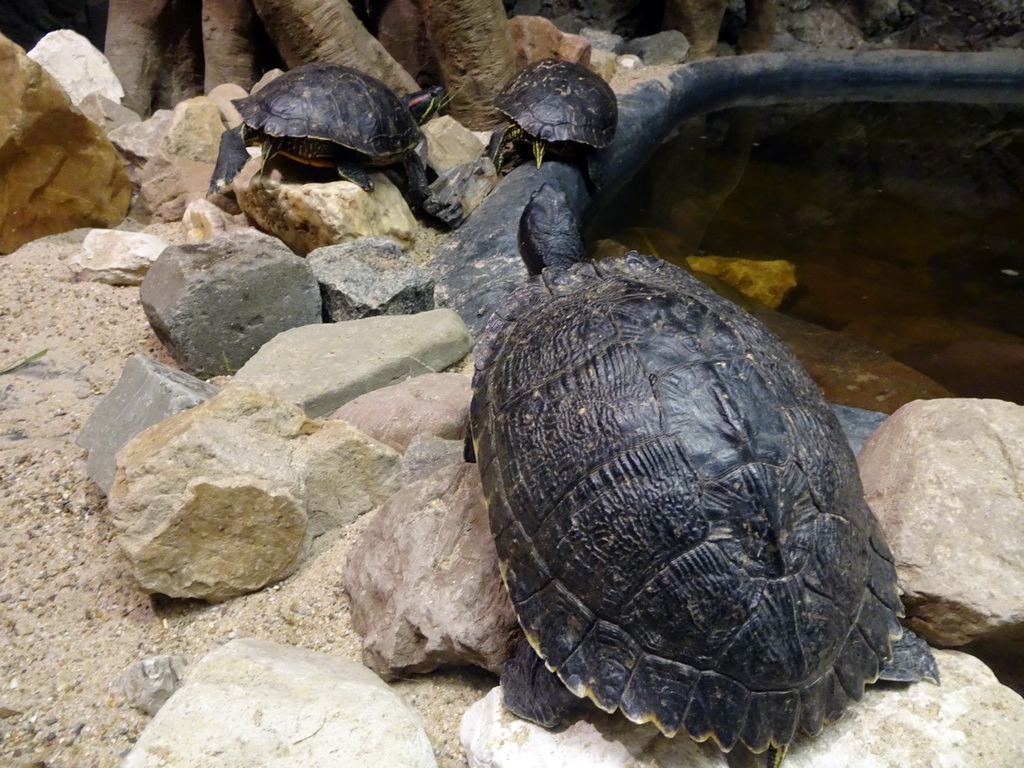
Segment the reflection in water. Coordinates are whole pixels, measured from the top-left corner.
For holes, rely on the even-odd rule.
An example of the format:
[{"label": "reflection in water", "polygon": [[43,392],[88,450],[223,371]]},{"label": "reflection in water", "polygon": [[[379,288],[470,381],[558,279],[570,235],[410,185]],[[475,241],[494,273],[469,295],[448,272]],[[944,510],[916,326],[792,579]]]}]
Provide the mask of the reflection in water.
[{"label": "reflection in water", "polygon": [[990,396],[1024,402],[1024,112],[1020,108],[934,104],[857,104],[831,106],[733,110],[686,123],[673,140],[665,144],[622,194],[599,219],[605,228],[595,236],[615,238],[617,229],[643,227],[645,240],[660,243],[659,255],[674,261],[699,252],[752,259],[786,259],[796,265],[800,287],[784,308],[787,313],[869,343],[921,371],[961,396]]}]

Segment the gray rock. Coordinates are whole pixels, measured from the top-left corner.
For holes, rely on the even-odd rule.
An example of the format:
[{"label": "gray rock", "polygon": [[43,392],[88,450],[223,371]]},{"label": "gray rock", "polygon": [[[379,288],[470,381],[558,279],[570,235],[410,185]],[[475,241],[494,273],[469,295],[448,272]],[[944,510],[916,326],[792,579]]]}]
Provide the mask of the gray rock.
[{"label": "gray rock", "polygon": [[620,56],[624,51],[625,39],[621,36],[604,30],[586,27],[580,30],[579,34],[586,38],[590,42],[593,49],[607,51]]},{"label": "gray rock", "polygon": [[155,155],[162,139],[167,134],[174,116],[173,110],[157,110],[148,118],[140,122],[130,122],[109,131],[108,137],[121,154],[132,163],[139,171],[147,160]]},{"label": "gray rock", "polygon": [[623,53],[639,56],[646,66],[682,64],[685,60],[690,48],[690,44],[685,35],[677,30],[666,30],[652,35],[635,39],[626,43],[623,48]]},{"label": "gray rock", "polygon": [[86,95],[77,105],[80,111],[109,134],[110,131],[122,126],[140,122],[141,118],[138,114],[116,102],[97,92]]},{"label": "gray rock", "polygon": [[379,509],[351,550],[341,581],[350,598],[352,626],[363,638],[363,662],[384,676],[427,672],[444,665],[476,665],[498,672],[519,636],[515,613],[499,576],[497,558],[475,464],[453,464],[395,494]]},{"label": "gray rock", "polygon": [[403,254],[397,244],[385,237],[373,237],[316,249],[308,254],[307,261],[320,286],[325,319],[335,322],[379,315],[413,314],[434,309],[434,281],[424,270]]},{"label": "gray rock", "polygon": [[446,439],[427,433],[422,433],[413,437],[403,455],[402,466],[401,485],[408,485],[422,480],[449,465],[462,463],[464,459],[465,439]]},{"label": "gray rock", "polygon": [[202,377],[228,374],[239,368],[265,343],[287,329],[321,322],[321,303],[318,285],[308,265],[273,237],[245,232],[219,237],[193,245],[171,246],[165,250],[150,269],[140,289],[143,308],[156,333],[175,359],[191,372]]},{"label": "gray rock", "polygon": [[331,414],[330,418],[345,420],[367,434],[403,453],[414,437],[425,432],[447,440],[459,440],[467,435],[471,384],[471,377],[456,373],[429,373],[366,393],[348,402]]},{"label": "gray rock", "polygon": [[361,394],[411,377],[443,370],[470,352],[472,339],[465,325],[452,310],[437,309],[416,315],[382,316],[329,324],[303,326],[282,333],[266,344],[236,373],[235,379],[273,392],[286,401],[300,405],[311,418],[322,417]]},{"label": "gray rock", "polygon": [[105,493],[109,493],[114,480],[116,467],[115,454],[136,435],[145,429],[175,414],[196,406],[215,394],[218,388],[195,377],[141,355],[135,355],[127,363],[118,382],[100,401],[76,437],[75,443],[89,451],[86,465],[89,476]]},{"label": "gray rock", "polygon": [[175,655],[162,655],[142,659],[131,666],[111,685],[125,696],[127,703],[151,716],[156,714],[178,687],[184,675],[186,661],[184,657]]},{"label": "gray rock", "polygon": [[372,672],[353,662],[315,652],[255,639],[236,639],[213,651],[188,671],[186,681],[150,723],[123,762],[121,768],[197,768],[214,765],[218,768],[338,768],[436,768],[436,760],[419,715]]},{"label": "gray rock", "polygon": [[887,414],[854,407],[832,404],[832,409],[838,418],[841,426],[849,444],[855,456],[859,453],[865,443],[879,426],[888,418]]},{"label": "gray rock", "polygon": [[429,194],[423,205],[425,211],[454,229],[461,226],[473,211],[477,209],[497,183],[497,175],[491,160],[486,157],[479,157],[471,162],[451,168],[440,175],[429,187]]},{"label": "gray rock", "polygon": [[[869,686],[863,701],[852,704],[840,721],[827,726],[817,738],[798,735],[785,760],[785,768],[867,765],[924,768],[946,765],[962,768],[1013,768],[1024,758],[1024,700],[999,683],[983,663],[966,654],[949,651],[935,651],[943,684],[918,683],[908,686]],[[764,765],[764,758],[743,763],[738,753],[727,758],[709,741],[700,745],[683,736],[664,738],[653,725],[635,725],[617,713],[607,714],[589,706],[587,714],[563,730],[552,732],[512,716],[501,704],[501,688],[496,688],[467,711],[459,733],[471,768],[514,768],[537,765],[567,768],[724,768],[728,765]]]},{"label": "gray rock", "polygon": [[867,499],[879,519],[895,556],[910,628],[933,644],[955,646],[994,635],[1024,637],[1024,407],[1001,400],[945,399],[909,402],[886,420],[865,445],[858,459]]}]

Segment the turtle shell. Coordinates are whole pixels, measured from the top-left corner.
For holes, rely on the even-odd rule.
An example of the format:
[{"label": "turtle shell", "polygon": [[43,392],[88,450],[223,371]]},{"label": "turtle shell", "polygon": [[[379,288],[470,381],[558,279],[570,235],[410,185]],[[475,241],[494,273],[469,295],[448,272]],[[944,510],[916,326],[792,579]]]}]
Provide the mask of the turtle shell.
[{"label": "turtle shell", "polygon": [[365,155],[372,163],[385,165],[412,151],[422,136],[413,116],[391,89],[378,79],[352,68],[331,63],[313,62],[289,70],[251,96],[233,101],[249,130],[271,136],[329,142]]},{"label": "turtle shell", "polygon": [[495,98],[495,106],[530,135],[549,142],[573,141],[600,149],[607,146],[614,136],[618,117],[617,102],[613,91],[605,81],[593,72],[575,63],[554,59],[542,59],[525,66],[513,76]]},{"label": "turtle shell", "polygon": [[815,735],[875,678],[900,632],[902,609],[891,555],[863,495],[854,457],[831,409],[807,374],[778,338],[753,317],[718,296],[681,269],[634,252],[622,258],[546,270],[513,293],[492,317],[478,345],[470,424],[502,573],[521,624],[532,646],[571,691],[636,722],[652,721],[668,736],[682,731],[698,741],[712,737],[724,750],[741,741],[754,751],[790,743],[798,726]]}]

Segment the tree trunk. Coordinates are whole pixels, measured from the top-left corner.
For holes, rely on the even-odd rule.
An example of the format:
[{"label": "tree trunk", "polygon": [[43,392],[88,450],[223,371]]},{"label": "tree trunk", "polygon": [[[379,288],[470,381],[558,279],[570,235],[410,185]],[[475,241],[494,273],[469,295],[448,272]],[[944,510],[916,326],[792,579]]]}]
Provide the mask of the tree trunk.
[{"label": "tree trunk", "polygon": [[261,75],[256,48],[263,34],[251,0],[206,0],[203,4],[202,25],[204,64],[204,85],[207,93],[215,87],[224,83],[234,83],[248,90]]},{"label": "tree trunk", "polygon": [[323,61],[351,66],[378,78],[400,94],[416,90],[418,86],[412,76],[401,67],[368,32],[356,16],[347,0],[254,0],[254,6],[268,34],[289,68],[311,61]]},{"label": "tree trunk", "polygon": [[491,129],[501,118],[492,105],[493,98],[514,72],[514,53],[510,30],[501,0],[420,0],[429,38],[442,72],[445,87],[452,96],[450,110],[453,117],[472,129]]}]

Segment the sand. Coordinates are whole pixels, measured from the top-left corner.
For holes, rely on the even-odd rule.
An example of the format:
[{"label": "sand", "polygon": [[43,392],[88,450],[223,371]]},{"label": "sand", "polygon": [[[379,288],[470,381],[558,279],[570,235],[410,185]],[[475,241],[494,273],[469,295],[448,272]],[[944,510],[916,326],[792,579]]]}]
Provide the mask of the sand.
[{"label": "sand", "polygon": [[[272,588],[218,605],[147,595],[140,590],[116,542],[102,492],[86,477],[85,452],[74,444],[75,434],[103,395],[113,387],[129,357],[140,353],[168,364],[174,364],[150,328],[140,304],[138,288],[75,282],[66,261],[79,246],[84,230],[35,241],[0,259],[0,367],[46,348],[40,360],[0,376],[0,736],[0,767],[47,766],[54,768],[107,768],[118,765],[151,718],[131,708],[110,684],[135,661],[156,654],[181,654],[191,663],[234,637],[257,637],[359,661],[359,638],[352,632],[340,577],[348,548],[369,517],[365,517],[328,546],[319,548],[296,575]],[[441,768],[466,765],[457,737],[462,712],[496,683],[495,677],[479,670],[456,670],[393,683],[397,691],[421,713]],[[147,228],[172,243],[185,242],[181,224]]]}]

